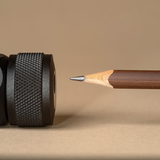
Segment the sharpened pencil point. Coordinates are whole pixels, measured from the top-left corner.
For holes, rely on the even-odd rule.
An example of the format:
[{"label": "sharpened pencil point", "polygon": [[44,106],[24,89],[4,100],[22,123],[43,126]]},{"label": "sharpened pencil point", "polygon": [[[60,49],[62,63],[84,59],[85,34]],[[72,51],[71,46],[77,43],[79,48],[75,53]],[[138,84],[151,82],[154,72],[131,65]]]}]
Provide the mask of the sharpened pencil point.
[{"label": "sharpened pencil point", "polygon": [[79,81],[84,81],[85,79],[85,77],[83,76],[80,76],[76,77],[71,77],[70,80]]}]

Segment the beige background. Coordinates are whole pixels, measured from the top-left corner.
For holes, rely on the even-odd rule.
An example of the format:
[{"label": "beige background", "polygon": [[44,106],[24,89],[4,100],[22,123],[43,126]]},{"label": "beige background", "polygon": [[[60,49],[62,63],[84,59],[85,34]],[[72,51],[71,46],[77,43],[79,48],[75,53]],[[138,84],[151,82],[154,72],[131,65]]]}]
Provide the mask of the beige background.
[{"label": "beige background", "polygon": [[62,0],[58,1],[44,0],[0,0],[0,52],[8,55],[20,52],[36,52],[53,53],[57,74],[57,108],[54,125],[43,128],[23,128],[13,127],[8,125],[0,128],[0,159],[20,158],[31,159],[93,159],[147,159],[160,159],[160,90],[116,90],[96,85],[74,82],[69,81],[69,77],[79,75],[89,74],[103,71],[111,69],[160,69],[160,1],[156,0],[108,0],[104,1],[100,0]]}]

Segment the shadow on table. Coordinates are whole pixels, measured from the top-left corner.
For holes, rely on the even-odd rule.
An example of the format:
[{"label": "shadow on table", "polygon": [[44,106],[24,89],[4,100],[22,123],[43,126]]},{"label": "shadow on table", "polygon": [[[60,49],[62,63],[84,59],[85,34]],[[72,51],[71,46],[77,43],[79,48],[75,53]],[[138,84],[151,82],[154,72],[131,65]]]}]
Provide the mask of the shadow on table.
[{"label": "shadow on table", "polygon": [[[44,127],[26,127],[20,129],[24,129],[28,129],[29,128],[38,130],[49,129],[65,129],[69,128],[70,129],[83,128],[94,127],[100,125],[113,124],[117,124],[144,125],[156,125],[160,124],[160,118],[158,114],[154,115],[150,115],[149,113],[139,113],[132,111],[134,112],[125,112],[125,113],[122,111],[107,111],[97,114],[80,115],[72,114],[63,114],[55,115],[54,121],[53,125]],[[20,128],[17,126],[12,125],[12,126],[8,124],[8,125],[1,126],[0,129],[2,129],[9,128],[7,129],[16,128]]]},{"label": "shadow on table", "polygon": [[75,116],[73,115],[55,115],[54,121],[54,125],[58,125],[64,122],[73,117]]},{"label": "shadow on table", "polygon": [[160,124],[160,119],[159,114],[151,114],[146,112],[142,113],[142,112],[140,113],[132,111],[133,112],[114,111],[108,111],[97,114],[95,113],[96,114],[80,115],[68,114],[56,115],[54,121],[54,125],[50,127],[55,128],[77,128],[82,127],[82,128],[101,125],[110,124],[121,124],[140,125],[156,125]]}]

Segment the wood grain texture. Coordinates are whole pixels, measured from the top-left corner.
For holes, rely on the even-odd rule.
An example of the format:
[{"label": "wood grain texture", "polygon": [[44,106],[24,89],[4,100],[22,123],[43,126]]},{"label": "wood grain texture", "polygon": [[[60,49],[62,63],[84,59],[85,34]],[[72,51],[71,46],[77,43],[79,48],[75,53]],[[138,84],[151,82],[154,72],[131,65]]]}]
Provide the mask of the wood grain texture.
[{"label": "wood grain texture", "polygon": [[113,70],[109,70],[107,71],[94,74],[88,75],[85,76],[85,82],[91,83],[98,84],[112,88],[114,87],[109,83],[109,81],[108,80],[110,76],[113,72]]}]

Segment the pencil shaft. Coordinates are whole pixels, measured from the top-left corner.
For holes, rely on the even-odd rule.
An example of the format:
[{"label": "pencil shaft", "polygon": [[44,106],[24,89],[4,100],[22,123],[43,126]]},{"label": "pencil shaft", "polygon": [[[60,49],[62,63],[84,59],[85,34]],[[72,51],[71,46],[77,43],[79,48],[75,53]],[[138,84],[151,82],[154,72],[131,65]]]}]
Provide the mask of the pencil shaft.
[{"label": "pencil shaft", "polygon": [[100,84],[106,86],[114,88],[125,88],[132,89],[130,88],[137,89],[160,89],[160,71],[155,71],[137,70],[110,70],[108,71],[107,71],[95,74],[84,76],[86,77],[85,82]]}]

